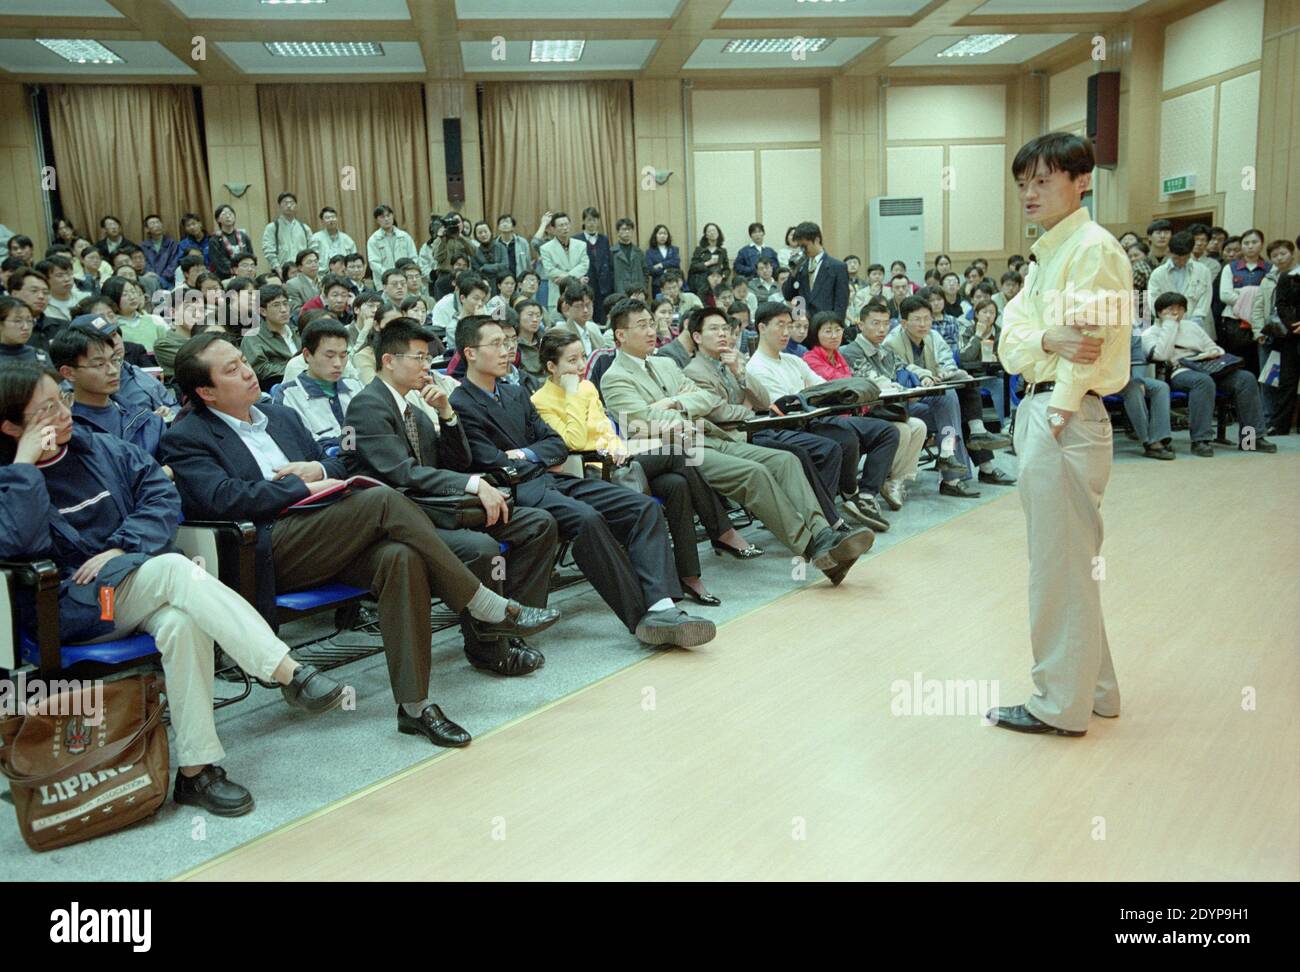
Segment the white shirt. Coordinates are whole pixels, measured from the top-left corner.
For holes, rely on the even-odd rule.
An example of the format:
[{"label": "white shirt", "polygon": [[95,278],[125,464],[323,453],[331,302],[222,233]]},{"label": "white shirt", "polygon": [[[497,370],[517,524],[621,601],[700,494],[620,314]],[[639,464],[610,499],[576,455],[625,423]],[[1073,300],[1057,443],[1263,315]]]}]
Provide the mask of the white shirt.
[{"label": "white shirt", "polygon": [[312,235],[311,242],[318,255],[322,266],[328,266],[329,259],[335,256],[345,256],[357,252],[354,242],[351,237],[341,231],[332,236],[323,228]]},{"label": "white shirt", "polygon": [[783,352],[774,359],[759,347],[748,363],[746,372],[760,381],[774,400],[787,395],[795,395],[810,387],[824,382],[801,357]]},{"label": "white shirt", "polygon": [[[243,421],[216,409],[211,409],[212,413],[217,416],[235,432],[254,458],[266,481],[274,478],[276,469],[288,464],[289,460],[268,432],[268,420],[266,415],[254,406],[250,408],[251,423]],[[325,471],[322,465],[322,476]]]}]

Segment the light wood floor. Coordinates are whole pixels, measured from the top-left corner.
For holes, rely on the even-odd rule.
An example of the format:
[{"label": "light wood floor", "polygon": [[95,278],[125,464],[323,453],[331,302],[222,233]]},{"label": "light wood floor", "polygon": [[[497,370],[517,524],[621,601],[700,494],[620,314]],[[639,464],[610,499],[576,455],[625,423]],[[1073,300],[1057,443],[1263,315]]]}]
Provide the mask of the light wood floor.
[{"label": "light wood floor", "polygon": [[1297,880],[1300,876],[1300,624],[1295,517],[1300,455],[1242,456],[1222,452],[1214,459],[1116,465],[1104,507],[1108,534],[1104,604],[1125,707],[1120,720],[1096,719],[1083,739],[1031,737],[981,726],[976,716],[892,716],[892,683],[922,678],[999,679],[1002,704],[1023,701],[1029,686],[1024,523],[1015,492],[858,565],[839,590],[824,584],[789,595],[724,627],[707,649],[656,656],[543,710],[198,869],[191,879],[620,879]]}]

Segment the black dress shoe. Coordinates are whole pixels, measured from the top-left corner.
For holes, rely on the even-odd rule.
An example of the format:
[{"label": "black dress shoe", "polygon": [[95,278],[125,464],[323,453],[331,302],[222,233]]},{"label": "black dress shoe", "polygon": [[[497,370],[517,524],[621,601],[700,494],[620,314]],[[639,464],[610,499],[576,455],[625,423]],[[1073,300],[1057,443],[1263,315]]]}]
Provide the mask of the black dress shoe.
[{"label": "black dress shoe", "polygon": [[763,550],[752,544],[743,550],[732,547],[719,541],[711,541],[711,545],[716,555],[720,556],[724,553],[738,559],[751,559],[763,555]]},{"label": "black dress shoe", "polygon": [[282,694],[289,705],[313,714],[327,711],[337,706],[342,702],[344,687],[311,665],[301,664],[295,671],[290,683],[281,687]]},{"label": "black dress shoe", "polygon": [[1158,442],[1154,443],[1146,443],[1143,447],[1143,456],[1160,460],[1171,460],[1175,459],[1176,455],[1172,449],[1161,443]]},{"label": "black dress shoe", "polygon": [[988,473],[981,471],[978,476],[979,482],[989,484],[1005,486],[1013,486],[1017,481],[1000,470],[995,468],[992,473]]},{"label": "black dress shoe", "polygon": [[954,496],[966,498],[978,498],[981,494],[968,484],[968,480],[944,480],[940,482],[939,494],[947,496]]},{"label": "black dress shoe", "polygon": [[1063,736],[1075,737],[1083,736],[1086,732],[1066,730],[1054,727],[1040,720],[1029,712],[1023,704],[1009,707],[999,707],[986,713],[986,718],[995,722],[997,726],[1015,731],[1027,733],[1051,733]]},{"label": "black dress shoe", "polygon": [[466,746],[471,742],[471,735],[460,726],[448,719],[438,705],[430,703],[417,718],[408,716],[400,705],[398,711],[398,730],[404,734],[419,734],[424,736],[435,745],[443,747],[458,748]]},{"label": "black dress shoe", "polygon": [[676,606],[647,613],[637,625],[635,636],[645,644],[689,648],[708,643],[716,636],[716,626],[712,621],[689,615]]},{"label": "black dress shoe", "polygon": [[481,641],[492,641],[500,638],[525,637],[541,632],[557,622],[562,614],[555,608],[541,608],[522,605],[512,599],[507,606],[505,620],[496,623],[474,622],[474,627]]},{"label": "black dress shoe", "polygon": [[1009,448],[1013,443],[1009,436],[985,432],[970,435],[965,441],[968,450],[1000,450]]},{"label": "black dress shoe", "polygon": [[707,593],[702,594],[685,585],[682,585],[683,595],[686,599],[705,606],[715,607],[721,605],[721,600],[715,596]]},{"label": "black dress shoe", "polygon": [[174,786],[174,799],[179,804],[199,807],[217,816],[232,817],[244,815],[253,810],[255,805],[253,797],[247,789],[227,779],[225,772],[219,765],[211,764],[194,777],[187,777],[178,770]]},{"label": "black dress shoe", "polygon": [[956,457],[956,453],[948,456],[940,456],[936,464],[936,468],[941,471],[964,473],[968,471],[968,466]]},{"label": "black dress shoe", "polygon": [[[526,675],[544,666],[545,659],[541,652],[533,648],[520,638],[512,638],[496,644],[505,646],[493,656],[487,656],[471,651],[467,645],[464,650],[466,657],[474,668],[509,677]],[[494,647],[490,645],[479,645],[480,649]]]}]

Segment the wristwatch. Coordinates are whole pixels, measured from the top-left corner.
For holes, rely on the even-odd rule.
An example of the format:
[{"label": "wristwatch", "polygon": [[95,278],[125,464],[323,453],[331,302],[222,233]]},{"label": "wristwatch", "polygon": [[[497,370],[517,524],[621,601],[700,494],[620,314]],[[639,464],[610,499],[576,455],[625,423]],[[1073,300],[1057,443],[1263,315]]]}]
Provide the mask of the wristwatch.
[{"label": "wristwatch", "polygon": [[1063,415],[1057,412],[1052,412],[1048,411],[1047,416],[1049,424],[1054,428],[1061,428],[1066,424],[1067,418]]}]

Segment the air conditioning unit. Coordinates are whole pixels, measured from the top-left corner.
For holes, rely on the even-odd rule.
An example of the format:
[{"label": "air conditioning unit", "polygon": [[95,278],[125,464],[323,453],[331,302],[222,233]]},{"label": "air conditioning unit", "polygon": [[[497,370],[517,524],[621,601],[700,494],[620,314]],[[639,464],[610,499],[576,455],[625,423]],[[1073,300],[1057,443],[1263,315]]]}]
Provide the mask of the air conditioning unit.
[{"label": "air conditioning unit", "polygon": [[887,268],[897,259],[906,262],[908,276],[918,282],[923,279],[925,264],[923,201],[922,197],[873,197],[869,203],[869,263],[878,263]]}]

